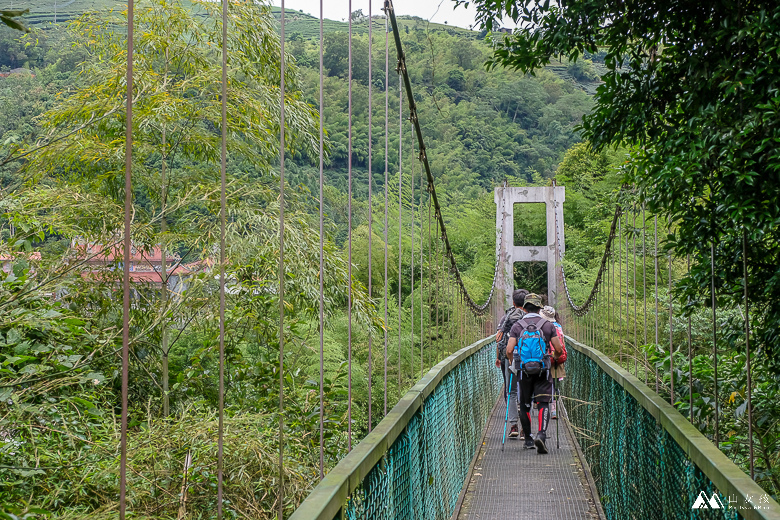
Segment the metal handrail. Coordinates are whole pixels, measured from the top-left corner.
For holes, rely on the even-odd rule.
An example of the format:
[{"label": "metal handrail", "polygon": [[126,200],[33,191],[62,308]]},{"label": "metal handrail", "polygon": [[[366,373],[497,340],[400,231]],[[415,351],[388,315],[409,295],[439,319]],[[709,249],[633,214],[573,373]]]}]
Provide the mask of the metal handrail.
[{"label": "metal handrail", "polygon": [[445,376],[459,364],[495,340],[493,335],[474,343],[454,353],[436,365],[404,395],[396,405],[370,433],[329,472],[291,516],[289,520],[333,520],[345,505],[348,498],[386,453],[422,406],[425,400],[436,388]]},{"label": "metal handrail", "polygon": [[[674,407],[637,378],[615,363],[606,355],[571,338],[566,336],[567,348],[573,348],[597,363],[599,367],[630,394],[645,410],[651,414],[682,449],[687,456],[715,486],[721,494],[741,498],[743,504],[749,503],[748,497],[758,497],[768,494],[697,429]],[[739,514],[747,520],[776,520],[780,518],[780,504],[770,498],[768,503],[761,504],[762,509],[740,509]]]}]

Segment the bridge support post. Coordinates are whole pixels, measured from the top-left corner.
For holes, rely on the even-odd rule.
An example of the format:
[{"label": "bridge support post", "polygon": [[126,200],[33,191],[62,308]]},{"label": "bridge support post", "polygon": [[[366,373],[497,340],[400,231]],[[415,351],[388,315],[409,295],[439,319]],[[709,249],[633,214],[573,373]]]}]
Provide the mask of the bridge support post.
[{"label": "bridge support post", "polygon": [[[559,269],[557,263],[556,245],[560,240],[560,253],[564,254],[565,246],[563,227],[563,203],[565,199],[565,186],[549,187],[509,187],[503,186],[495,188],[494,198],[497,208],[496,226],[497,230],[496,253],[502,265],[499,269],[499,281],[506,298],[506,308],[512,305],[512,293],[514,289],[514,262],[546,262],[548,278],[547,291],[549,305],[557,306],[558,275]],[[546,228],[547,244],[538,246],[514,246],[514,207],[515,203],[544,203],[546,207]]]}]

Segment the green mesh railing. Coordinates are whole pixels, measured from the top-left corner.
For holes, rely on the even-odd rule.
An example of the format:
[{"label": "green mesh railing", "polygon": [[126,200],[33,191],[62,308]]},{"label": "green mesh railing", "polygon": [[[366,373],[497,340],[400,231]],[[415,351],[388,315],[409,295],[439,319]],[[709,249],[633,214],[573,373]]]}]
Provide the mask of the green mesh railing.
[{"label": "green mesh railing", "polygon": [[411,389],[365,439],[332,469],[295,512],[290,520],[331,520],[338,517],[353,519],[433,519],[448,518],[452,515],[491,410],[499,395],[502,382],[501,373],[494,366],[495,340],[487,338],[455,353],[437,365]]},{"label": "green mesh railing", "polygon": [[608,520],[650,519],[780,519],[780,506],[694,427],[673,407],[636,378],[597,351],[567,338],[568,359],[566,363],[567,374],[562,389],[570,422],[593,475]]}]

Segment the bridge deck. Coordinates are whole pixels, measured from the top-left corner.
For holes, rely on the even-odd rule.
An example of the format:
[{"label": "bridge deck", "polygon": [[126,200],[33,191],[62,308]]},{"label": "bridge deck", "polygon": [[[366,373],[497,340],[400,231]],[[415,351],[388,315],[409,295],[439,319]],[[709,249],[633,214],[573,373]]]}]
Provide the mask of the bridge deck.
[{"label": "bridge deck", "polygon": [[[602,518],[596,490],[590,484],[575,446],[571,432],[564,420],[552,420],[548,430],[548,455],[538,455],[535,450],[525,450],[521,439],[507,440],[504,452],[500,452],[504,423],[505,406],[502,398],[492,412],[485,433],[457,519],[461,520],[492,519],[510,520],[515,519],[537,520],[543,518],[595,520]],[[556,449],[556,428],[559,428],[560,449]]]}]

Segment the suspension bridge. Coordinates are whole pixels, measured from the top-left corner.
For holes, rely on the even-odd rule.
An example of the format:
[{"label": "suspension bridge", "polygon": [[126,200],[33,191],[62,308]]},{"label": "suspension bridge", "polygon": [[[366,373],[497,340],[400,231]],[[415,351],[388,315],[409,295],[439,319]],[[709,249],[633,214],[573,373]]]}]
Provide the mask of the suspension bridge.
[{"label": "suspension bridge", "polygon": [[[492,287],[484,304],[474,300],[462,280],[437,195],[392,2],[382,5],[387,18],[384,72],[389,76],[390,48],[395,47],[399,85],[399,124],[408,117],[414,132],[412,151],[421,165],[418,190],[428,201],[428,233],[420,224],[417,250],[420,288],[419,303],[419,381],[390,408],[385,389],[383,419],[372,425],[372,386],[369,375],[368,436],[352,446],[352,284],[349,288],[347,345],[349,356],[348,454],[332,469],[325,471],[322,414],[319,433],[320,481],[292,515],[294,520],[371,519],[523,518],[620,519],[719,518],[780,519],[780,506],[718,448],[719,439],[709,440],[674,404],[694,397],[690,383],[685,397],[636,346],[652,332],[659,345],[659,274],[666,259],[659,256],[657,218],[650,238],[643,206],[618,204],[592,290],[582,304],[574,301],[568,287],[564,258],[563,186],[521,188],[504,186],[496,189],[496,261]],[[505,413],[501,374],[496,368],[494,331],[514,288],[511,268],[517,261],[547,262],[547,298],[562,313],[569,357],[558,403],[559,417],[549,429],[547,456],[522,450],[520,441],[509,441],[505,451],[500,450]],[[285,110],[285,60],[281,60],[280,202],[279,325],[279,493],[277,518],[285,518],[284,388],[285,250],[284,238]],[[523,202],[544,202],[547,208],[547,244],[519,247],[512,244],[512,205]],[[124,316],[122,446],[120,484],[120,518],[125,517],[128,350],[129,262],[124,262]],[[224,327],[220,333],[219,436],[216,517],[222,518],[223,484]],[[222,119],[222,243],[219,266],[224,266],[226,135],[225,117],[227,45],[223,45]],[[352,53],[349,49],[349,246],[348,280],[352,280]],[[127,124],[126,229],[130,229],[132,125]],[[323,122],[320,118],[320,245],[323,249]],[[384,170],[385,281],[387,277],[388,170]],[[367,347],[383,350],[385,384],[392,341],[385,328],[384,342]],[[648,286],[655,287],[655,327],[647,317]],[[670,320],[669,370],[675,372],[673,352],[691,345],[673,345]],[[372,219],[368,219],[369,289],[371,294]],[[128,120],[132,119],[132,67],[128,67]],[[132,1],[129,6],[128,60],[132,60]],[[368,206],[372,205],[371,147],[369,143]],[[320,330],[320,401],[323,393],[322,326]],[[225,271],[219,277],[223,300],[220,319],[224,324]],[[285,9],[282,1],[281,47],[284,54]],[[125,233],[124,256],[130,258],[130,233]],[[598,349],[606,345],[619,347],[611,357]],[[648,283],[647,258],[652,259],[654,279]],[[401,176],[399,180],[399,230],[402,217]],[[384,322],[391,323],[384,289]],[[440,297],[453,305],[440,308],[434,302]],[[322,70],[322,14],[320,18],[320,65]],[[407,177],[414,191],[416,174],[414,170]],[[641,291],[638,284],[637,258],[641,264]],[[223,28],[227,19],[227,2],[223,2]],[[372,110],[367,111],[370,144]],[[369,57],[373,40],[369,23]],[[753,458],[752,438],[749,434],[751,465]],[[323,297],[318,306],[323,320]],[[320,284],[324,280],[321,255]]]}]

